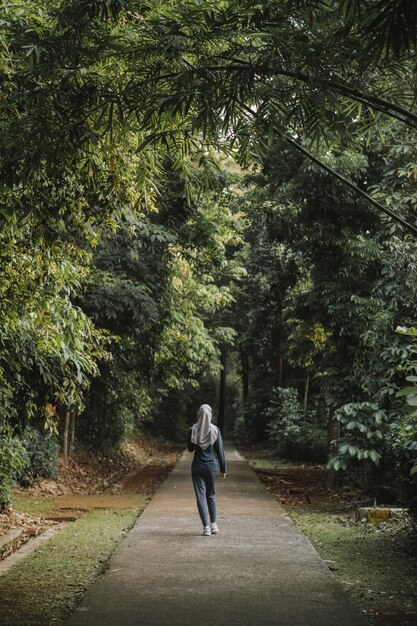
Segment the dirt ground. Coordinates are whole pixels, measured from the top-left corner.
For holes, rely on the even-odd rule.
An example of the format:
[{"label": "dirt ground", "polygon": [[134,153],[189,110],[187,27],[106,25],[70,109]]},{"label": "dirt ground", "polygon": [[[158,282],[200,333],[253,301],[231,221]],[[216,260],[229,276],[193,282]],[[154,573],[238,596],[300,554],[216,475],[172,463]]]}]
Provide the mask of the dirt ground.
[{"label": "dirt ground", "polygon": [[[104,490],[94,493],[70,493],[56,497],[54,503],[57,509],[68,511],[75,510],[87,510],[93,508],[130,508],[136,504],[141,504],[150,498],[161,483],[167,477],[175,463],[168,463],[168,459],[162,458],[161,464],[143,465],[133,469],[114,483],[107,486]],[[171,454],[169,460],[174,461],[175,455]]]},{"label": "dirt ground", "polygon": [[294,462],[283,459],[276,459],[272,449],[251,447],[252,448],[240,448],[240,451],[250,464],[266,487],[281,504],[292,506],[300,504],[307,504],[314,505],[322,503],[350,503],[353,507],[361,498],[360,492],[349,487],[339,487],[329,486],[326,481],[327,474],[325,465],[310,463]]},{"label": "dirt ground", "polygon": [[[74,450],[65,464],[62,455],[59,459],[58,480],[43,480],[36,483],[27,488],[18,488],[15,493],[21,492],[33,495],[57,496],[72,493],[101,493],[119,482],[121,478],[130,472],[149,465],[157,467],[172,467],[175,463],[183,448],[155,438],[148,434],[144,434],[136,441],[126,444],[117,451],[113,452],[94,451],[86,449]],[[153,479],[150,472],[149,479]]]}]

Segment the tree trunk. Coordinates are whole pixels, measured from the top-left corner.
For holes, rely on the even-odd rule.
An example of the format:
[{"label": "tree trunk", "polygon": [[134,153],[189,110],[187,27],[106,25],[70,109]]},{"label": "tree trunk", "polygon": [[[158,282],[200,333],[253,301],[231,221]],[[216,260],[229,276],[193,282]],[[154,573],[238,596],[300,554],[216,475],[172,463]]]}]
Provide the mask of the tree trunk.
[{"label": "tree trunk", "polygon": [[75,411],[71,411],[71,434],[70,449],[72,452],[75,448],[75,431],[76,415]]},{"label": "tree trunk", "polygon": [[240,351],[241,362],[242,376],[243,396],[244,402],[247,398],[249,393],[249,368],[248,355],[241,346]]},{"label": "tree trunk", "polygon": [[226,349],[222,347],[221,354],[221,361],[222,369],[220,375],[219,401],[218,422],[218,426],[222,433],[224,432],[225,416],[226,387]]},{"label": "tree trunk", "polygon": [[304,392],[303,407],[304,411],[308,410],[307,409],[308,401],[308,397],[310,378],[310,372],[308,369],[306,375]]},{"label": "tree trunk", "polygon": [[280,354],[278,364],[278,387],[282,387],[283,377],[283,358]]},{"label": "tree trunk", "polygon": [[70,412],[68,409],[65,413],[64,431],[63,448],[64,463],[67,464],[68,460],[68,444],[69,436],[70,416]]},{"label": "tree trunk", "polygon": [[[329,420],[327,427],[328,439],[328,458],[334,455],[337,449],[336,445],[331,442],[340,438],[340,422],[333,418]],[[333,469],[329,469],[327,472],[327,484],[332,486],[336,484],[336,480],[337,472]]]}]

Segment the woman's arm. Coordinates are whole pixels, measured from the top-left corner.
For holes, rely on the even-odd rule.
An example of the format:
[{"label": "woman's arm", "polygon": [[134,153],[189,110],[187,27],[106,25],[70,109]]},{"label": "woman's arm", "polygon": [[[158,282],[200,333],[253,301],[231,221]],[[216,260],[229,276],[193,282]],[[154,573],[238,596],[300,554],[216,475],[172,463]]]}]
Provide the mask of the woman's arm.
[{"label": "woman's arm", "polygon": [[187,448],[189,452],[193,452],[195,449],[195,445],[191,440],[192,428],[189,428],[188,432],[187,443]]},{"label": "woman's arm", "polygon": [[218,431],[218,437],[213,446],[219,462],[220,473],[225,475],[227,470],[226,469],[226,462],[223,443],[221,433],[219,429]]}]

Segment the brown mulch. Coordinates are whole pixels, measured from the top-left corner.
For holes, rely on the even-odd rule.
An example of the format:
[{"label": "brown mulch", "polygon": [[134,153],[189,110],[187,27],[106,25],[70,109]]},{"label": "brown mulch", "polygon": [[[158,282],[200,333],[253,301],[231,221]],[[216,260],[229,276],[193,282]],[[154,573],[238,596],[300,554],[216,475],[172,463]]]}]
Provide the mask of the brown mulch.
[{"label": "brown mulch", "polygon": [[[312,463],[289,462],[282,466],[274,468],[267,468],[252,466],[252,468],[277,501],[284,505],[292,505],[307,504],[314,505],[318,504],[349,503],[349,508],[359,497],[357,491],[350,488],[328,485],[326,466]],[[262,460],[274,462],[279,460],[274,458],[275,450],[268,448],[261,448],[255,446],[239,450],[248,461]]]},{"label": "brown mulch", "polygon": [[19,513],[11,509],[9,511],[0,515],[0,537],[4,536],[12,530],[22,528],[24,533],[31,536],[35,536],[41,532],[45,525],[44,521],[39,517],[35,517],[27,513]]},{"label": "brown mulch", "polygon": [[309,466],[294,467],[271,469],[253,468],[260,479],[275,498],[282,504],[294,505],[299,504],[316,504],[320,502],[331,502],[336,496],[335,490],[326,485],[326,474],[324,466],[313,467]]},{"label": "brown mulch", "polygon": [[124,477],[120,483],[111,489],[112,493],[139,493],[152,494],[168,475],[172,469],[174,464],[165,465],[148,465],[135,469]]},{"label": "brown mulch", "polygon": [[21,534],[12,541],[0,547],[0,560],[4,559],[14,552],[30,539],[43,533],[47,527],[55,523],[51,520],[46,520],[40,517],[35,517],[26,513],[19,513],[11,509],[0,515],[0,539],[7,539],[6,535],[15,530],[22,530]]},{"label": "brown mulch", "polygon": [[57,480],[42,480],[24,489],[18,487],[18,491],[35,496],[41,495],[54,496],[76,493],[100,493],[119,481],[122,477],[140,466],[150,464],[168,466],[175,464],[183,449],[167,442],[163,442],[149,435],[142,435],[139,440],[124,445],[120,450],[112,452],[106,452],[83,449],[73,451],[66,464],[60,456]]}]

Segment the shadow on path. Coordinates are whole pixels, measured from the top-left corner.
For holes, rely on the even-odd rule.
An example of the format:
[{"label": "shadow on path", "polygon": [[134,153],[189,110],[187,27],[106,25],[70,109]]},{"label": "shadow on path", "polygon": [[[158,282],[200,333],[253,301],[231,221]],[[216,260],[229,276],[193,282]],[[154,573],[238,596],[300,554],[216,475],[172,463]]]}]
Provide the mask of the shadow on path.
[{"label": "shadow on path", "polygon": [[68,622],[68,626],[166,626],[185,626],[205,623],[217,626],[366,626],[367,620],[351,603],[347,595],[331,574],[311,544],[296,527],[279,504],[275,502],[234,447],[229,445],[226,450],[228,469],[227,480],[217,482],[219,535],[204,538],[196,508],[190,475],[191,454],[185,453],[112,558],[108,570],[90,589]]}]

